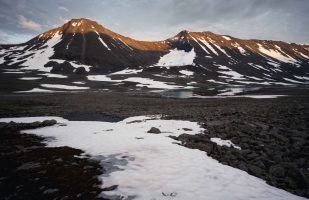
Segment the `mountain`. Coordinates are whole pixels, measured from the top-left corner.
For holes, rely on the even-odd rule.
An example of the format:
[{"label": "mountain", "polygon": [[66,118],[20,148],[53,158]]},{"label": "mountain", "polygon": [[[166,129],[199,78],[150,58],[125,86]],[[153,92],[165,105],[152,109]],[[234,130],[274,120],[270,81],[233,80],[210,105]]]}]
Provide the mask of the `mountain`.
[{"label": "mountain", "polygon": [[25,43],[17,45],[0,45],[0,62],[1,66],[28,70],[51,71],[55,73],[108,74],[127,69],[140,70],[140,74],[149,74],[169,78],[174,77],[179,78],[188,77],[192,81],[217,84],[260,84],[264,85],[277,84],[281,85],[296,84],[309,84],[309,46],[278,41],[260,40],[245,40],[216,34],[209,32],[196,32],[182,31],[175,36],[162,41],[152,42],[134,40],[116,33],[91,20],[82,18],[83,19],[73,19],[62,26],[43,33]]}]

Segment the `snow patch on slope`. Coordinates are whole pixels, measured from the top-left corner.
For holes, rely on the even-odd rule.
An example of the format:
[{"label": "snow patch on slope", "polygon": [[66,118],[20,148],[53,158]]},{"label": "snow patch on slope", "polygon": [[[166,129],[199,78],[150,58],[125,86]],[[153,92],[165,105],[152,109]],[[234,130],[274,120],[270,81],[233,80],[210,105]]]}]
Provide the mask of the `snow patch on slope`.
[{"label": "snow patch on slope", "polygon": [[31,56],[25,60],[27,61],[22,64],[22,65],[25,66],[27,66],[21,69],[31,70],[50,71],[50,68],[45,68],[44,65],[51,60],[49,58],[54,55],[54,46],[61,41],[61,34],[58,32],[56,32],[51,39],[47,40],[47,41],[44,46],[48,46],[46,48],[34,51],[32,52],[31,50],[31,53],[36,53],[32,56]]},{"label": "snow patch on slope", "polygon": [[155,66],[163,66],[167,67],[180,66],[190,65],[194,65],[194,60],[196,56],[196,54],[193,47],[193,49],[189,52],[185,52],[187,51],[175,49],[170,51],[169,53],[161,57],[159,61]]},{"label": "snow patch on slope", "polygon": [[219,55],[215,49],[206,41],[203,39],[199,39],[200,43],[201,42],[209,49],[216,55],[218,56]]},{"label": "snow patch on slope", "polygon": [[281,53],[280,49],[275,50],[271,49],[266,49],[260,44],[258,44],[258,48],[260,52],[261,52],[269,57],[273,58],[279,61],[286,63],[297,64],[297,60],[296,60],[293,58],[289,56],[286,56]]},{"label": "snow patch on slope", "polygon": [[231,38],[227,36],[221,36],[226,40],[231,40]]}]

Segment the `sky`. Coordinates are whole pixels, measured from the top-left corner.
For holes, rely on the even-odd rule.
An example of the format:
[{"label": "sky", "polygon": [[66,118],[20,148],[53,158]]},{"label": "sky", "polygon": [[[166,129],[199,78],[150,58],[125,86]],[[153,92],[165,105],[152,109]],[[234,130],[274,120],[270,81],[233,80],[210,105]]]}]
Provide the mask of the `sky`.
[{"label": "sky", "polygon": [[182,30],[197,31],[209,31],[224,35],[229,35],[240,38],[247,39],[266,39],[309,44],[309,0],[0,0],[0,43],[19,43],[24,42],[39,34],[55,27],[60,26],[72,18],[88,18],[96,21],[107,28],[120,34],[140,40],[163,40],[173,36]]}]

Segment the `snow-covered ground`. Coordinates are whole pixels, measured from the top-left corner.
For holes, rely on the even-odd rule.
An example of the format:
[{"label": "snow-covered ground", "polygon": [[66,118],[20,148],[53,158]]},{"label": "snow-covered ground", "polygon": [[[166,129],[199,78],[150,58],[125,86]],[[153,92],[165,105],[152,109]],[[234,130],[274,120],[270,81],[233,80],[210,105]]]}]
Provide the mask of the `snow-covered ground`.
[{"label": "snow-covered ground", "polygon": [[[165,199],[186,200],[190,199],[201,200],[227,200],[246,200],[250,199],[273,200],[280,200],[305,199],[268,185],[262,180],[252,176],[243,171],[221,164],[210,157],[204,152],[183,147],[175,143],[176,141],[166,136],[172,135],[177,136],[183,133],[192,134],[200,133],[204,130],[195,122],[171,120],[163,120],[156,117],[138,116],[140,117],[131,117],[117,123],[103,122],[79,121],[69,121],[59,117],[40,117],[12,118],[0,119],[1,122],[9,122],[11,121],[27,123],[49,119],[55,119],[60,123],[66,124],[66,126],[58,125],[31,130],[22,131],[23,133],[34,134],[45,137],[51,137],[55,139],[46,141],[49,147],[56,147],[67,146],[79,149],[99,160],[106,170],[106,173],[100,176],[104,183],[103,187],[118,185],[117,189],[113,191],[107,191],[102,194],[104,196],[121,196],[121,199],[130,199],[134,197],[138,200],[153,199]],[[161,130],[162,134],[151,134],[146,132],[152,127],[156,127]],[[193,131],[184,131],[191,129]]]}]

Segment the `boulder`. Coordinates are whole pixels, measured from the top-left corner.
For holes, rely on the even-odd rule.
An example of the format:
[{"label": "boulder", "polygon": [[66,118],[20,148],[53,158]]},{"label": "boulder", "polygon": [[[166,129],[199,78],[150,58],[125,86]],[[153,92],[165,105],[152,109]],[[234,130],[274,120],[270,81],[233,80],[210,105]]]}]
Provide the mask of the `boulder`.
[{"label": "boulder", "polygon": [[160,134],[161,133],[160,129],[153,127],[146,133]]},{"label": "boulder", "polygon": [[52,126],[56,124],[58,122],[55,120],[45,120],[40,124],[44,127],[45,126]]},{"label": "boulder", "polygon": [[52,67],[57,66],[60,64],[58,62],[54,61],[50,61],[43,66],[45,67]]}]

